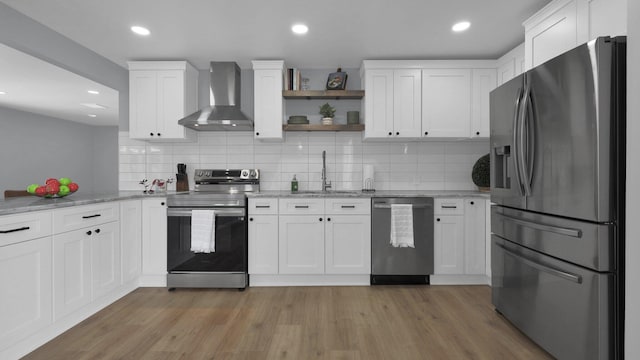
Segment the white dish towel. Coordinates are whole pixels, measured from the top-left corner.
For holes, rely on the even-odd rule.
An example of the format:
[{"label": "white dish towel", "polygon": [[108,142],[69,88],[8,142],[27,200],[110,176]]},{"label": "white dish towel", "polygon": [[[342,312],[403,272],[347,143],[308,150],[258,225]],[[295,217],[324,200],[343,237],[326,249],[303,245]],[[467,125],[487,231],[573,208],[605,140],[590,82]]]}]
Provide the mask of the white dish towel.
[{"label": "white dish towel", "polygon": [[215,211],[211,210],[192,210],[191,225],[191,251],[197,253],[208,253],[215,252]]},{"label": "white dish towel", "polygon": [[391,223],[390,244],[394,247],[406,247],[415,248],[414,244],[413,221],[413,206],[410,204],[391,204]]}]

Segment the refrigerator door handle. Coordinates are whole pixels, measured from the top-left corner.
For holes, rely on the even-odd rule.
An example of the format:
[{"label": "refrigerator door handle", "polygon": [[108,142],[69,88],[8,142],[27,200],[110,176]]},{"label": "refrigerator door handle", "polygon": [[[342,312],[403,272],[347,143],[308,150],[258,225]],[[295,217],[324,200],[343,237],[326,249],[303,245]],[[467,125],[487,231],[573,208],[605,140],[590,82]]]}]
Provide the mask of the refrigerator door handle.
[{"label": "refrigerator door handle", "polygon": [[580,284],[582,283],[582,276],[574,274],[563,271],[534,261],[514,252],[503,245],[493,243],[497,246],[504,250],[506,254],[516,258],[520,261],[530,266],[539,270],[564,279]]},{"label": "refrigerator door handle", "polygon": [[522,177],[520,171],[520,163],[518,147],[518,132],[520,121],[520,104],[522,97],[522,89],[519,88],[517,94],[514,104],[513,134],[513,141],[512,141],[514,149],[513,153],[514,165],[515,172],[518,190],[520,195],[524,197],[523,184]]},{"label": "refrigerator door handle", "polygon": [[537,223],[520,219],[506,215],[501,214],[499,215],[503,217],[509,221],[520,225],[538,230],[544,231],[577,238],[582,238],[582,231],[578,229],[560,227],[549,225]]},{"label": "refrigerator door handle", "polygon": [[519,157],[519,162],[522,181],[521,182],[524,188],[524,196],[531,196],[531,183],[532,173],[529,172],[528,157],[528,153],[525,155],[525,147],[529,148],[528,143],[529,138],[527,137],[529,134],[527,117],[530,104],[529,99],[531,91],[530,85],[525,79],[525,90],[522,99],[522,103],[520,115],[521,125],[520,123],[518,143],[516,149],[517,157]]}]

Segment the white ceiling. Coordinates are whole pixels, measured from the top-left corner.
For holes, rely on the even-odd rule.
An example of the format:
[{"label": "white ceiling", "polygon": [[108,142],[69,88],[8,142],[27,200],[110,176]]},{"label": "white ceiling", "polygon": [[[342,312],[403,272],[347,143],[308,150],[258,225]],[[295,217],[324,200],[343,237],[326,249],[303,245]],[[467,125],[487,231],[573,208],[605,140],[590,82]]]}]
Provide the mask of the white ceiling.
[{"label": "white ceiling", "polygon": [[[186,59],[202,70],[208,68],[209,61],[237,61],[242,68],[250,68],[250,61],[256,59],[284,59],[289,66],[305,68],[358,68],[363,59],[496,59],[524,40],[522,22],[550,0],[333,0],[314,1],[294,0],[65,0],[0,0],[15,9],[122,66],[129,60],[153,60]],[[290,28],[294,22],[304,22],[311,28],[306,36],[291,34]],[[467,32],[455,34],[450,30],[453,22],[467,20],[473,24]],[[128,28],[135,24],[148,27],[153,34],[146,38],[133,35]]]},{"label": "white ceiling", "polygon": [[[86,124],[100,126],[111,125],[118,126],[118,91],[105,86],[7,46],[0,44],[0,90],[7,93],[0,96],[0,106],[6,107]],[[106,109],[91,109],[81,104],[100,104]],[[88,90],[100,91],[98,95],[89,94]],[[95,114],[97,117],[89,117],[88,114]]]},{"label": "white ceiling", "polygon": [[[129,60],[187,60],[200,69],[207,69],[210,61],[235,61],[243,68],[249,69],[253,59],[285,59],[287,66],[311,69],[343,68],[358,68],[363,59],[496,59],[524,40],[522,22],[551,0],[329,0],[317,1],[293,0],[215,0],[0,0],[9,6],[124,67]],[[8,95],[0,95],[0,105],[83,123],[98,125],[118,125],[118,96],[116,91],[7,47],[0,46],[0,87]],[[461,20],[471,21],[471,28],[463,33],[452,33],[451,24]],[[294,35],[289,28],[298,21],[309,25],[309,33],[303,36]],[[149,37],[135,36],[129,29],[133,24],[147,27],[152,31]],[[107,110],[93,110],[80,106],[84,102],[94,102],[108,106]],[[86,94],[88,88],[98,89],[102,94],[98,97]],[[87,113],[95,113],[99,117],[89,118]]]}]

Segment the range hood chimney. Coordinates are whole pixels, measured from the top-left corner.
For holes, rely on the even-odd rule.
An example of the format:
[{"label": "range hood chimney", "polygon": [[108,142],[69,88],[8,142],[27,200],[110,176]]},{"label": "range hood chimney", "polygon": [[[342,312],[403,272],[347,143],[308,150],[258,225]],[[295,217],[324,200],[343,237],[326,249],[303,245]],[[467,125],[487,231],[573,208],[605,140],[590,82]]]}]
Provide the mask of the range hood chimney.
[{"label": "range hood chimney", "polygon": [[240,69],[238,65],[234,62],[210,62],[210,106],[204,108],[178,121],[178,124],[199,131],[253,131],[253,121],[241,111],[240,106],[241,102]]}]

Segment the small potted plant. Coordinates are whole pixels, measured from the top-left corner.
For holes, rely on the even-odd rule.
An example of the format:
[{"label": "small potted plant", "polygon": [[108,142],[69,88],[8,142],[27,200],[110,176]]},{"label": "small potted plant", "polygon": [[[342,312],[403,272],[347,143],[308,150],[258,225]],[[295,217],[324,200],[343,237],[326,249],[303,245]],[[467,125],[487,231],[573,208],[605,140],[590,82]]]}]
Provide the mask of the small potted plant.
[{"label": "small potted plant", "polygon": [[320,105],[320,109],[319,113],[323,116],[322,120],[322,124],[325,125],[332,125],[333,123],[333,118],[335,115],[336,109],[329,104],[330,103],[326,103],[321,106]]},{"label": "small potted plant", "polygon": [[478,159],[474,165],[471,173],[473,183],[478,187],[480,191],[486,192],[490,191],[490,154],[486,154]]}]

